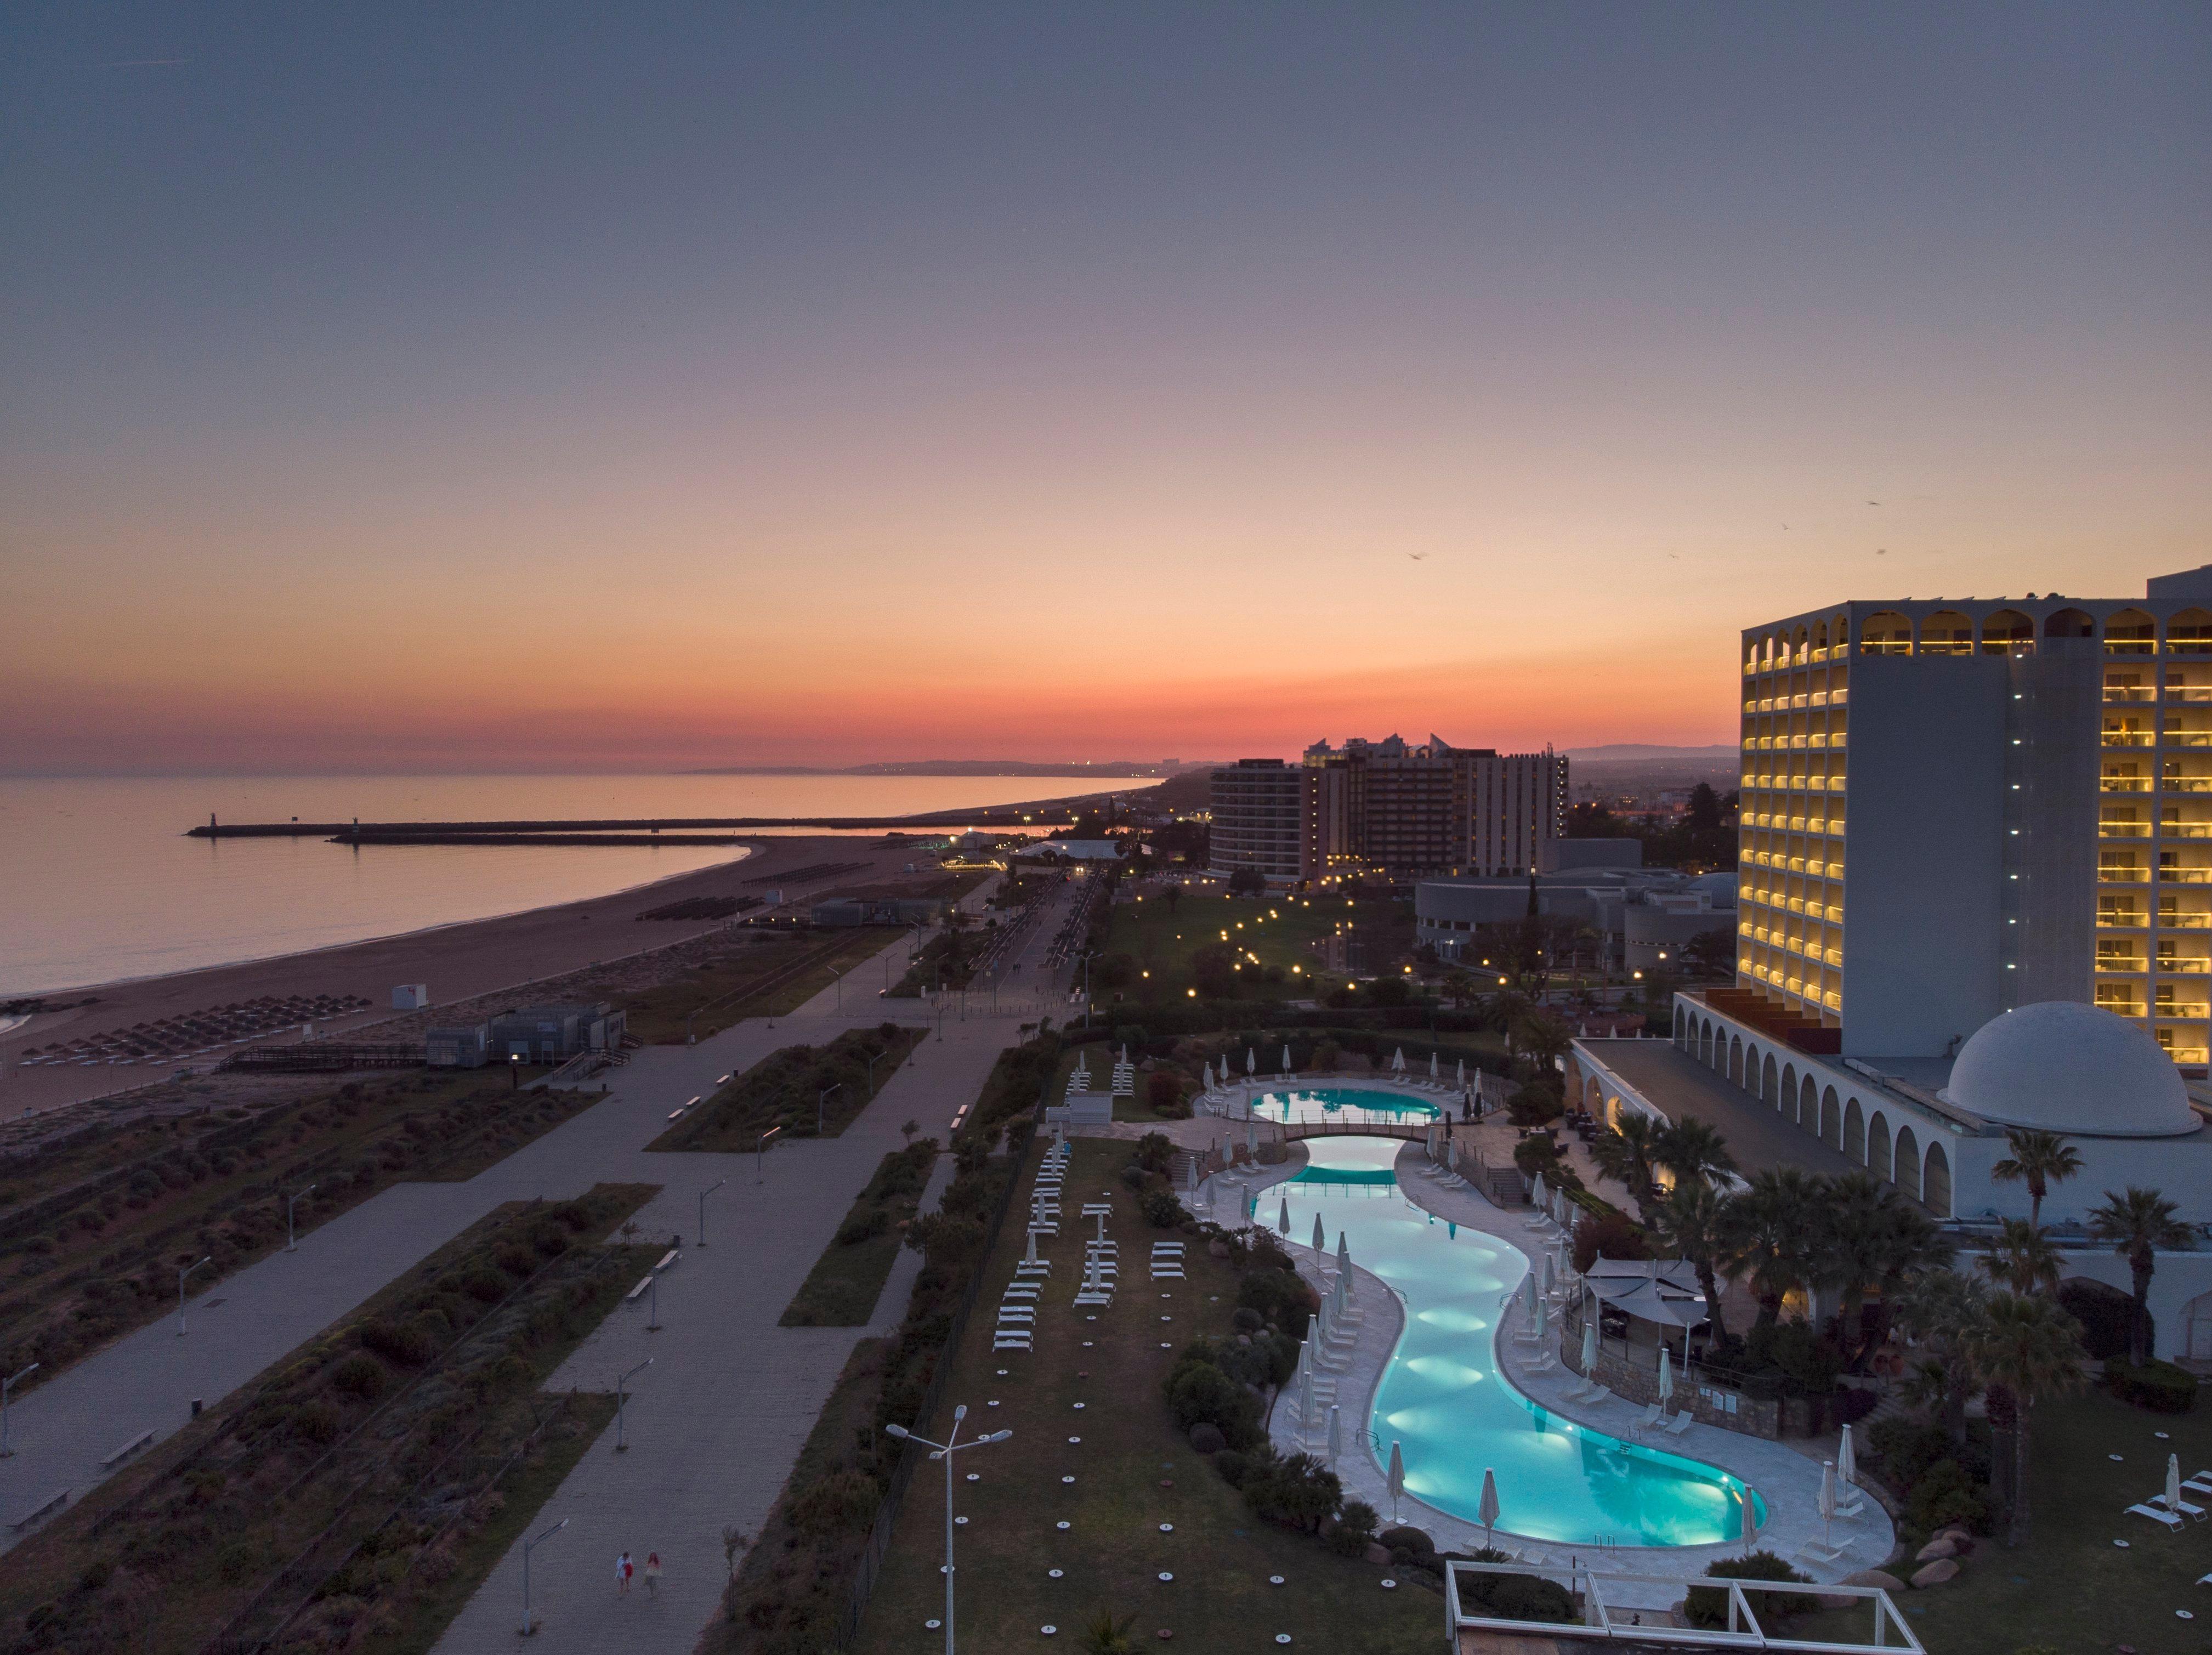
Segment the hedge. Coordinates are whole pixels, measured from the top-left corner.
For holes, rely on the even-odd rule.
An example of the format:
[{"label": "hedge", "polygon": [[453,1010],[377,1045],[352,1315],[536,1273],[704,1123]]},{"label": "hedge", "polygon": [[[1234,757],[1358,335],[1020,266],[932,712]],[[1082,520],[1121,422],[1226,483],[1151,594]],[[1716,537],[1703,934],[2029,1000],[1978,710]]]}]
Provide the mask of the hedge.
[{"label": "hedge", "polygon": [[2188,1413],[2194,1406],[2199,1384],[2195,1376],[2172,1364],[2155,1359],[2138,1367],[2121,1357],[2107,1358],[2104,1372],[2106,1388],[2115,1397],[2155,1412],[2175,1414]]}]

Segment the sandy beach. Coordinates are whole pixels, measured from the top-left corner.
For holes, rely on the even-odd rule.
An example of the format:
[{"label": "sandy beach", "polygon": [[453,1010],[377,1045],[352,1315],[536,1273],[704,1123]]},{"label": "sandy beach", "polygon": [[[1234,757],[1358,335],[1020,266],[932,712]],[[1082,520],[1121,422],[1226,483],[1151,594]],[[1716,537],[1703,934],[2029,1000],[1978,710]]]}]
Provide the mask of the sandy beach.
[{"label": "sandy beach", "polygon": [[[524,985],[606,960],[663,947],[721,928],[726,921],[637,922],[640,910],[696,897],[763,896],[762,877],[830,863],[866,862],[866,868],[795,879],[781,887],[787,904],[832,890],[899,875],[915,853],[908,845],[829,836],[775,836],[757,840],[746,857],[627,892],[321,950],[175,974],[57,992],[50,1000],[90,1002],[37,1015],[0,1035],[0,1122],[168,1079],[175,1065],[20,1066],[26,1050],[268,995],[357,995],[369,1001],[368,1010],[320,1025],[319,1032],[358,1031],[393,1017],[391,989],[400,983],[427,983],[434,1006]],[[204,1069],[218,1060],[207,1056],[193,1065]]]}]

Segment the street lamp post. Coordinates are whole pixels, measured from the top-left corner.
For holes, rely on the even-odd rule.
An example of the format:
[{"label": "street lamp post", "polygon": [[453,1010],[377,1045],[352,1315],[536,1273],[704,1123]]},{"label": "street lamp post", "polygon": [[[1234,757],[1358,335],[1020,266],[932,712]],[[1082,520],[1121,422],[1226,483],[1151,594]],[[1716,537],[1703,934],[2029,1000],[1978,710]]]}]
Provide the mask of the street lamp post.
[{"label": "street lamp post", "polygon": [[178,1282],[179,1312],[179,1323],[178,1336],[185,1336],[187,1325],[185,1305],[185,1282],[190,1274],[211,1262],[211,1256],[205,1256],[193,1264],[179,1269]]},{"label": "street lamp post", "polygon": [[698,1224],[696,1245],[703,1249],[708,1244],[704,1231],[704,1202],[707,1196],[723,1187],[729,1181],[725,1178],[699,1192],[698,1199]]},{"label": "street lamp post", "polygon": [[929,1458],[943,1461],[945,1468],[945,1647],[947,1655],[952,1655],[955,1649],[954,1573],[953,1456],[957,1451],[1007,1440],[1012,1434],[1010,1429],[986,1434],[963,1445],[957,1441],[957,1431],[968,1411],[964,1404],[955,1408],[952,1429],[946,1445],[938,1445],[912,1435],[905,1427],[894,1424],[885,1427],[887,1433],[902,1440],[911,1440],[932,1451]]},{"label": "street lamp post", "polygon": [[290,1252],[296,1251],[296,1244],[295,1222],[295,1211],[297,1202],[319,1186],[311,1184],[288,1198],[287,1206],[288,1240],[286,1251]]},{"label": "street lamp post", "polygon": [[626,1403],[626,1385],[628,1379],[652,1365],[653,1358],[648,1357],[636,1366],[620,1375],[617,1381],[617,1439],[614,1451],[618,1453],[626,1451],[626,1442],[623,1436]]},{"label": "street lamp post", "polygon": [[532,1539],[526,1540],[523,1548],[523,1609],[520,1630],[522,1635],[527,1636],[534,1634],[535,1627],[531,1610],[530,1568],[531,1554],[535,1546],[551,1537],[567,1527],[569,1520],[564,1518],[558,1523]]},{"label": "street lamp post", "polygon": [[0,1380],[0,1457],[11,1457],[15,1451],[9,1445],[7,1418],[7,1398],[13,1387],[37,1370],[40,1364],[34,1362],[14,1376]]},{"label": "street lamp post", "polygon": [[519,1092],[520,1079],[520,1068],[521,1062],[521,1054],[510,1050],[510,1060],[511,1092]]},{"label": "street lamp post", "polygon": [[757,1140],[757,1183],[764,1182],[764,1157],[765,1150],[771,1140],[779,1135],[782,1129],[779,1126],[761,1134]]},{"label": "street lamp post", "polygon": [[825,1133],[825,1113],[827,1096],[842,1089],[842,1083],[834,1083],[829,1086],[820,1090],[817,1098],[817,1138]]}]

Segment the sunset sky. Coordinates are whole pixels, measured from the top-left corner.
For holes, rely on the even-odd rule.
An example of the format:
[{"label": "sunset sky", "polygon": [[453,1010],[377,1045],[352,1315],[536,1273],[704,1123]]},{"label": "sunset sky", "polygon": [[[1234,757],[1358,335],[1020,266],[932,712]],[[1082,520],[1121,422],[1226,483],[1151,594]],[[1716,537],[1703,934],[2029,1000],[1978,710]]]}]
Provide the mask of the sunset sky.
[{"label": "sunset sky", "polygon": [[1503,746],[1728,740],[1736,629],[1835,599],[2053,591],[2111,595],[2212,557],[2212,9],[2123,6],[324,6],[28,5],[0,18],[0,772],[594,769],[945,757],[1061,758],[1291,753],[1317,737],[1391,732]]}]

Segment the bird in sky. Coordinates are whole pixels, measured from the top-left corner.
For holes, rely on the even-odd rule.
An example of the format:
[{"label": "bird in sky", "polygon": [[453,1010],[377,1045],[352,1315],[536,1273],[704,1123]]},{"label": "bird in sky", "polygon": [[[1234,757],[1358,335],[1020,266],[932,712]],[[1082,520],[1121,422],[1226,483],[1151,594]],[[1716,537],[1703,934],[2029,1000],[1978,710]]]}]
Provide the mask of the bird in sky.
[{"label": "bird in sky", "polygon": [[1780,526],[1784,532],[1788,532],[1791,529],[1790,525],[1784,523]]},{"label": "bird in sky", "polygon": [[1878,548],[1876,551],[1876,555],[1887,555],[1887,548]]},{"label": "bird in sky", "polygon": [[1424,561],[1430,554],[1417,554],[1410,553],[1407,556],[1413,561]]},{"label": "bird in sky", "polygon": [[1878,501],[1869,499],[1865,502],[1868,505],[1878,507],[1882,503]]}]

